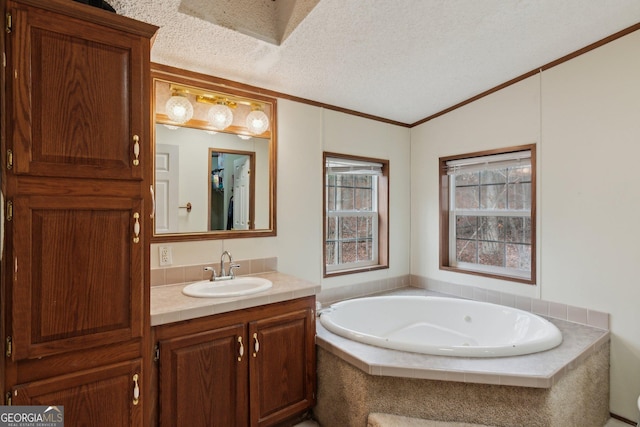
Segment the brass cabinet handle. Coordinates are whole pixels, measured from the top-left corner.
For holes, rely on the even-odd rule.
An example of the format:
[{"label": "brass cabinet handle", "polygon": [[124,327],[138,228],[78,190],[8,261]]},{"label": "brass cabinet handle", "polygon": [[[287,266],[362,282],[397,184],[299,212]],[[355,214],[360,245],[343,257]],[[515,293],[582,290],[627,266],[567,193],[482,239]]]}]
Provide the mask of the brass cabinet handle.
[{"label": "brass cabinet handle", "polygon": [[133,216],[134,220],[134,235],[133,242],[138,244],[140,240],[140,236],[139,238],[141,228],[140,223],[140,215],[137,211]]},{"label": "brass cabinet handle", "polygon": [[150,185],[150,192],[152,200],[152,212],[150,216],[152,219],[155,217],[156,209],[156,203],[155,194],[153,186],[154,185]]},{"label": "brass cabinet handle", "polygon": [[240,361],[241,361],[244,354],[244,347],[241,335],[240,337],[239,335],[237,340],[239,344],[239,355],[237,360]]},{"label": "brass cabinet handle", "polygon": [[134,373],[133,378],[134,387],[133,390],[133,405],[137,405],[139,403],[140,393],[139,382],[138,384],[139,375]]},{"label": "brass cabinet handle", "polygon": [[134,166],[138,166],[139,164],[140,144],[138,135],[134,135],[133,138],[134,145],[133,146],[133,151],[135,158],[134,156],[133,164]]},{"label": "brass cabinet handle", "polygon": [[253,334],[254,344],[254,348],[253,357],[257,357],[257,353],[259,352],[260,346],[257,333],[255,333]]}]

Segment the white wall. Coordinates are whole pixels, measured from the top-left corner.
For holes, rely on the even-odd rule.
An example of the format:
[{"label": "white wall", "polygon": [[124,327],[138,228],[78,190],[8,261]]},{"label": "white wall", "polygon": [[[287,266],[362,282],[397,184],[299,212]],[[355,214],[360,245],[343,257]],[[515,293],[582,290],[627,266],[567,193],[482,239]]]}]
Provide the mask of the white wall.
[{"label": "white wall", "polygon": [[[604,311],[611,314],[612,341],[611,356],[611,412],[636,421],[638,414],[636,400],[640,392],[640,276],[640,229],[636,226],[640,204],[638,162],[640,152],[640,31],[627,36],[415,128],[411,132],[412,201],[411,224],[412,228],[411,273],[441,280],[539,297],[545,300]],[[522,144],[536,142],[538,149],[538,230],[538,285],[531,286],[442,271],[438,270],[438,158],[442,156]]]},{"label": "white wall", "polygon": [[278,226],[276,243],[273,254],[278,256],[278,270],[319,284],[322,273],[322,190],[323,180],[322,157],[322,143],[323,111],[319,108],[284,100],[278,100],[278,157],[277,216]]}]

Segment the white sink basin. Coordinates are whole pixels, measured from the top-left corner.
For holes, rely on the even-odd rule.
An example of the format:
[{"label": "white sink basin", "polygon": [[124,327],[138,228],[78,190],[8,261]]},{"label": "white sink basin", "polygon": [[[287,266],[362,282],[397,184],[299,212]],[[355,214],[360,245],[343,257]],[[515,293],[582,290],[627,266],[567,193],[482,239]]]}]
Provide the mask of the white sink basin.
[{"label": "white sink basin", "polygon": [[228,297],[248,295],[265,291],[272,287],[272,282],[267,279],[255,277],[243,277],[228,280],[214,281],[206,280],[192,283],[184,287],[182,291],[185,295],[193,297]]}]

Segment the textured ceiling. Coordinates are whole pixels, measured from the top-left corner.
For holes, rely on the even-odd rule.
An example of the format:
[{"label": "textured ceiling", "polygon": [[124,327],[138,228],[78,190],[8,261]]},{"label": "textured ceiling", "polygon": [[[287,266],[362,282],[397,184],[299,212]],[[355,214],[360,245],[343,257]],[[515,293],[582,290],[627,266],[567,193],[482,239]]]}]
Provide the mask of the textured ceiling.
[{"label": "textured ceiling", "polygon": [[279,45],[291,34],[318,2],[320,0],[253,0],[249,1],[227,0],[181,0],[179,12],[184,13],[265,41]]},{"label": "textured ceiling", "polygon": [[[193,8],[199,2],[192,0],[108,0],[118,13],[160,26],[151,56],[152,61],[261,87],[278,92],[407,124],[411,124],[640,22],[640,0],[320,0],[279,45],[213,23],[208,11],[201,11],[199,19]],[[263,3],[265,0],[230,0],[236,3]],[[275,4],[291,0],[275,0]]]}]

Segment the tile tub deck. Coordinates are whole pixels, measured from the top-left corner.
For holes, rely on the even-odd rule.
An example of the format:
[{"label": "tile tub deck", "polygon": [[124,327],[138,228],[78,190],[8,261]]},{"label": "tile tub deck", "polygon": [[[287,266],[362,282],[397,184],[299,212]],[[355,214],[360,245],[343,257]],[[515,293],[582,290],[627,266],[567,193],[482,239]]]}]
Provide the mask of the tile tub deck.
[{"label": "tile tub deck", "polygon": [[[543,352],[523,356],[492,358],[467,358],[435,356],[378,348],[346,339],[331,333],[317,321],[318,371],[319,386],[317,414],[322,425],[366,425],[359,412],[390,412],[385,407],[404,406],[399,400],[417,401],[400,415],[421,416],[433,416],[437,419],[483,423],[491,425],[592,426],[604,425],[608,418],[609,362],[609,331],[577,323],[549,318],[563,333],[563,342],[556,348]],[[520,402],[512,411],[530,414],[526,422],[517,415],[508,415],[509,409],[499,402],[514,399]],[[391,293],[425,295],[437,295],[431,291],[410,288]],[[453,402],[455,407],[466,408],[463,415],[438,411],[437,406],[450,409]],[[332,414],[325,410],[327,402],[342,408],[343,418],[336,418],[341,411],[334,409]],[[469,406],[469,401],[485,399],[482,407]],[[408,396],[404,389],[419,390],[420,397]],[[485,409],[492,406],[500,415],[494,419]],[[335,388],[352,387],[353,393],[342,393]],[[393,394],[385,395],[385,389],[399,397],[392,404]],[[342,372],[349,382],[336,376],[336,372]],[[431,399],[432,404],[427,410],[423,404]],[[585,414],[595,419],[585,423]],[[358,399],[357,394],[368,396],[365,400]],[[381,391],[375,396],[370,393],[373,389]],[[430,390],[437,394],[430,397]],[[330,418],[324,422],[322,416]]]}]

